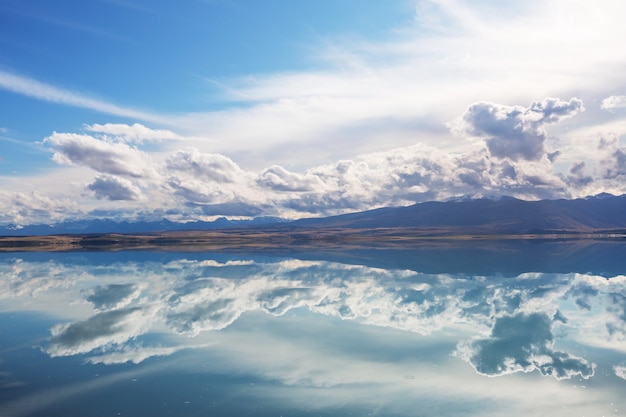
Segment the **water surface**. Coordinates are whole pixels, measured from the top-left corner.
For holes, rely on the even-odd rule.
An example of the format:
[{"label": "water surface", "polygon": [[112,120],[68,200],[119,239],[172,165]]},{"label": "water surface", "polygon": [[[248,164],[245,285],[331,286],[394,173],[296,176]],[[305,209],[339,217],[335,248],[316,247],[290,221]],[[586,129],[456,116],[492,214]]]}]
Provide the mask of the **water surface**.
[{"label": "water surface", "polygon": [[16,253],[0,255],[0,416],[212,416],[368,416],[519,416],[538,415],[561,416],[626,415],[626,244],[613,241],[558,242],[492,241],[447,243],[400,249],[334,250],[278,250],[252,253],[158,252],[120,252]]}]

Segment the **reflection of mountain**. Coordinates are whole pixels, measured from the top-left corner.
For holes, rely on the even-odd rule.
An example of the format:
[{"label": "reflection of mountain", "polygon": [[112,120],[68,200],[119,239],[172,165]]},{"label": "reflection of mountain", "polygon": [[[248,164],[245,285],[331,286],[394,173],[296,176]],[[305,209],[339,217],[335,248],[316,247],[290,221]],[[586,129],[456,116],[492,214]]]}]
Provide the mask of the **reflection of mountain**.
[{"label": "reflection of mountain", "polygon": [[373,267],[410,269],[418,272],[475,275],[489,275],[500,274],[510,276],[515,276],[528,271],[550,273],[578,273],[598,275],[610,277],[622,274],[626,271],[626,241],[620,240],[585,239],[577,240],[516,240],[464,240],[441,241],[428,241],[412,247],[391,250],[373,248],[348,250],[336,249],[332,250],[314,249],[299,250],[293,247],[289,250],[273,251],[275,255],[291,256],[303,259],[332,261],[365,265]]},{"label": "reflection of mountain", "polygon": [[[80,254],[81,263],[11,259],[0,263],[0,272],[5,279],[0,283],[0,302],[30,303],[31,307],[45,308],[57,302],[64,309],[51,312],[57,315],[72,307],[65,299],[80,307],[91,306],[91,312],[54,327],[46,351],[53,356],[85,355],[88,361],[101,363],[138,362],[154,355],[166,355],[194,345],[206,345],[206,335],[228,330],[245,315],[257,313],[279,317],[300,308],[321,317],[331,317],[377,328],[393,329],[433,337],[440,333],[459,334],[457,356],[466,360],[481,374],[494,375],[534,371],[557,378],[589,377],[593,375],[593,361],[580,355],[594,346],[623,351],[626,332],[625,295],[626,280],[623,275],[609,278],[586,274],[523,273],[515,276],[417,272],[405,269],[386,269],[332,262],[268,257],[261,261],[227,259],[191,259],[179,255],[170,259],[146,261],[89,262],[89,254]],[[163,342],[155,343],[155,333],[167,334]],[[585,348],[570,352],[564,347],[581,344]],[[577,343],[563,343],[563,336]]]},{"label": "reflection of mountain", "polygon": [[[393,249],[372,245],[367,248],[354,249],[337,247],[327,249],[323,247],[301,247],[297,245],[267,249],[224,249],[211,254],[212,258],[223,263],[243,257],[249,260],[263,262],[267,259],[294,258],[304,260],[325,261],[389,269],[405,269],[425,273],[442,273],[472,275],[495,275],[516,276],[525,272],[562,273],[579,273],[610,277],[624,274],[626,270],[626,241],[622,239],[580,239],[566,240],[550,239],[546,240],[532,239],[480,239],[476,240],[433,240]],[[75,263],[89,262],[93,264],[105,265],[112,262],[167,262],[183,257],[190,260],[204,260],[207,252],[155,252],[143,251],[97,252],[88,252],[88,262],[86,252],[46,253],[19,253],[20,258],[40,263],[52,260]],[[0,254],[0,261],[5,257],[11,259],[16,254]]]}]

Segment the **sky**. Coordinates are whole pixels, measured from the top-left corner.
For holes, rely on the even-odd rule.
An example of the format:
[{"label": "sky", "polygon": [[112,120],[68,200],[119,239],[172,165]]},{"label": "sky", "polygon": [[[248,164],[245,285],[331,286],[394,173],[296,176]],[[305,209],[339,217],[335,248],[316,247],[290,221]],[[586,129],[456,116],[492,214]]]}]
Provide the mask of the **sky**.
[{"label": "sky", "polygon": [[449,0],[321,0],[317,1],[187,0],[176,2],[158,0],[5,0],[0,9],[0,224],[17,226],[85,219],[188,221],[265,216],[295,218],[320,216],[464,196],[511,196],[524,199],[577,198],[600,193],[626,194],[626,28],[622,23],[626,4],[619,0],[531,0],[524,2]]}]

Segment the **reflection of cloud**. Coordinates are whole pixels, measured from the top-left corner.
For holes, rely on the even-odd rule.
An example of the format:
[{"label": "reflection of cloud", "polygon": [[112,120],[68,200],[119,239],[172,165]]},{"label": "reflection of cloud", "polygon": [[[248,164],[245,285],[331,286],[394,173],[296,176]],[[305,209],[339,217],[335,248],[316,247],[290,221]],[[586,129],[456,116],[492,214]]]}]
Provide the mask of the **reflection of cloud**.
[{"label": "reflection of cloud", "polygon": [[34,262],[27,262],[20,259],[12,259],[0,263],[0,275],[3,277],[0,281],[0,300],[10,298],[23,297],[22,304],[30,304],[37,299],[39,305],[43,300],[38,300],[39,297],[45,298],[55,291],[64,291],[76,284],[81,274],[80,268],[62,265],[52,261]]},{"label": "reflection of cloud", "polygon": [[191,308],[186,308],[185,310],[168,315],[167,322],[176,332],[192,335],[197,335],[202,331],[223,329],[234,322],[239,317],[241,313],[238,308],[234,308],[233,300],[226,299],[216,300],[216,301],[193,305]]},{"label": "reflection of cloud", "polygon": [[7,372],[0,371],[0,392],[5,391],[11,389],[18,388],[26,385],[25,382],[19,381],[14,380],[11,373]]},{"label": "reflection of cloud", "polygon": [[579,376],[586,378],[593,376],[595,365],[591,364],[582,358],[577,358],[563,352],[553,350],[554,338],[551,328],[552,320],[546,314],[536,313],[528,315],[520,314],[513,316],[506,316],[496,319],[491,335],[488,339],[480,339],[473,342],[468,346],[461,346],[458,354],[468,360],[474,367],[478,373],[490,376],[496,376],[520,372],[531,372],[537,369],[542,375],[552,376],[558,379],[568,379],[574,376]]},{"label": "reflection of cloud", "polygon": [[173,346],[169,347],[161,346],[124,346],[121,350],[108,353],[104,355],[97,356],[93,356],[87,359],[87,362],[94,364],[102,363],[106,365],[119,364],[130,362],[137,364],[140,363],[149,358],[157,356],[168,356],[186,348],[185,346]]},{"label": "reflection of cloud", "polygon": [[574,298],[576,305],[583,309],[587,310],[591,310],[591,299],[598,295],[598,290],[590,285],[585,283],[581,283],[570,288],[569,293]]},{"label": "reflection of cloud", "polygon": [[[562,378],[576,374],[588,377],[593,373],[592,365],[567,353],[553,350],[553,344],[567,333],[582,344],[619,348],[626,334],[624,277],[606,278],[585,275],[531,273],[512,278],[421,274],[406,270],[388,270],[327,262],[298,261],[292,259],[261,263],[227,258],[192,260],[177,258],[166,262],[122,262],[105,266],[82,266],[51,262],[12,261],[0,264],[0,270],[6,278],[0,285],[0,302],[22,305],[29,303],[44,311],[48,302],[63,293],[63,300],[70,300],[76,304],[66,312],[81,319],[54,327],[47,352],[54,356],[85,354],[100,362],[131,361],[176,350],[178,344],[155,345],[147,335],[158,332],[196,337],[227,328],[247,313],[260,312],[272,315],[283,315],[295,309],[305,309],[311,312],[369,325],[427,335],[453,328],[463,328],[473,332],[491,330],[491,338],[459,343],[458,354],[474,365],[479,372],[491,375],[538,369],[542,374]],[[557,321],[564,332],[554,333],[552,323]],[[130,349],[129,342],[141,337],[143,341]],[[511,334],[505,332],[507,326],[520,328]],[[491,361],[478,362],[486,354]]]},{"label": "reflection of cloud", "polygon": [[46,351],[52,356],[66,356],[89,352],[97,348],[125,342],[132,337],[141,334],[150,328],[148,322],[150,318],[148,312],[138,307],[108,311],[99,313],[83,321],[57,326],[52,329],[52,337]]},{"label": "reflection of cloud", "polygon": [[79,396],[95,390],[102,390],[106,387],[122,381],[127,380],[157,369],[153,369],[147,370],[137,370],[122,372],[107,376],[99,377],[95,379],[65,386],[49,388],[33,394],[22,397],[18,399],[0,404],[0,415],[16,417],[33,415],[42,410],[48,410],[52,405],[60,403],[70,398]]},{"label": "reflection of cloud", "polygon": [[617,365],[613,367],[613,371],[614,370],[616,376],[625,380],[626,380],[626,365]]},{"label": "reflection of cloud", "polygon": [[105,286],[97,286],[90,295],[86,297],[87,301],[91,302],[97,310],[102,310],[117,309],[129,304],[134,299],[139,296],[141,287],[135,284],[112,284]]},{"label": "reflection of cloud", "polygon": [[610,303],[607,308],[607,312],[611,315],[612,319],[607,321],[607,329],[612,338],[621,341],[626,341],[626,296],[618,293],[610,294]]}]

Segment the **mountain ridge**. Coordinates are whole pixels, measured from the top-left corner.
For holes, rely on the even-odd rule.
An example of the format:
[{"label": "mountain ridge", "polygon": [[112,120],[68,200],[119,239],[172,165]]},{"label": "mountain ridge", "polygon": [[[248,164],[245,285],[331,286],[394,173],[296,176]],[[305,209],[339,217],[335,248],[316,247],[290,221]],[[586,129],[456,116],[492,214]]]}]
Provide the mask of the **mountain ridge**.
[{"label": "mountain ridge", "polygon": [[466,199],[462,198],[443,202],[434,201],[417,203],[409,206],[385,207],[358,212],[318,218],[306,218],[290,221],[274,217],[260,217],[249,220],[230,220],[222,217],[212,222],[197,221],[185,223],[177,223],[165,219],[152,222],[117,222],[107,219],[65,222],[54,225],[30,225],[19,229],[9,226],[0,227],[0,236],[29,236],[62,234],[151,233],[175,231],[190,231],[263,228],[304,229],[419,229],[426,232],[430,230],[436,234],[521,234],[567,232],[590,232],[598,230],[626,229],[626,195],[616,196],[603,193],[595,196],[573,199],[527,201],[511,197]]},{"label": "mountain ridge", "polygon": [[496,200],[483,198],[464,201],[436,202],[425,202],[403,207],[385,208],[317,219],[303,219],[292,222],[294,226],[306,227],[377,228],[390,228],[449,229],[456,232],[471,233],[503,233],[507,234],[540,233],[556,231],[587,231],[626,228],[626,196],[594,196],[589,198],[528,201],[508,197]]},{"label": "mountain ridge", "polygon": [[265,216],[247,220],[231,220],[221,217],[213,221],[196,221],[181,223],[163,219],[156,221],[140,221],[134,222],[124,221],[118,222],[108,219],[103,219],[68,221],[55,224],[41,224],[29,225],[18,228],[14,225],[0,226],[0,236],[29,236],[63,234],[92,234],[115,233],[142,233],[191,230],[211,230],[258,225],[268,225],[285,222],[284,220],[276,217]]}]

